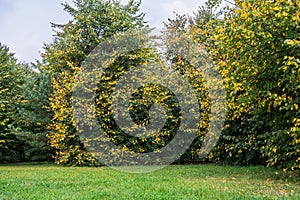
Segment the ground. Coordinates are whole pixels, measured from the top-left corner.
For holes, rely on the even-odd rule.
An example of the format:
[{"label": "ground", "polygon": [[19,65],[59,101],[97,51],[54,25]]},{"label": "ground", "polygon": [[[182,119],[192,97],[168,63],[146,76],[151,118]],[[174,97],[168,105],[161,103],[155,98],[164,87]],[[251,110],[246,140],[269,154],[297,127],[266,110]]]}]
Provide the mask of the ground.
[{"label": "ground", "polygon": [[151,199],[155,200],[160,199],[223,199],[300,199],[300,185],[299,178],[290,173],[284,173],[279,170],[262,167],[243,167],[221,166],[212,164],[202,165],[173,165],[154,172],[143,174],[134,174],[122,172],[106,167],[97,168],[79,167],[63,167],[51,165],[23,165],[4,165],[0,166],[0,199],[6,200],[23,199],[86,199],[127,199],[134,200]]}]

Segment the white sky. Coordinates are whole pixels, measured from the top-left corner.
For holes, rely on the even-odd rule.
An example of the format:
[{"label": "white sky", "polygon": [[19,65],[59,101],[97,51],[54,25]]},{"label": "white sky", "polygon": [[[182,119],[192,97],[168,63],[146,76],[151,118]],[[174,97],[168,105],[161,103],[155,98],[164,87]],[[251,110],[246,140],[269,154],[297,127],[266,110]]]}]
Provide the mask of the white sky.
[{"label": "white sky", "polygon": [[[6,44],[15,55],[19,61],[28,62],[33,62],[38,59],[40,59],[40,52],[43,51],[43,43],[49,44],[52,40],[52,32],[50,22],[58,23],[62,24],[68,21],[69,17],[67,13],[63,11],[61,3],[66,2],[71,3],[73,0],[0,0],[0,43]],[[146,21],[149,21],[151,27],[157,27],[162,26],[162,21],[167,21],[168,18],[174,18],[174,11],[179,14],[191,14],[197,10],[198,6],[202,5],[206,0],[142,0],[141,11],[146,13]],[[126,2],[126,0],[122,0],[122,2]]]}]

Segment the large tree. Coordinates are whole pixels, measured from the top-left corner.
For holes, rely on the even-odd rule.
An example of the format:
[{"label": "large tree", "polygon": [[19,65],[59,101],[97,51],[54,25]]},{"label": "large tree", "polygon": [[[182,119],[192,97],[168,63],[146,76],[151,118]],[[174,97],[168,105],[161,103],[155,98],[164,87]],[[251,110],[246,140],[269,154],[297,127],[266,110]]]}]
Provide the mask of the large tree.
[{"label": "large tree", "polygon": [[61,25],[52,24],[56,32],[54,36],[54,42],[46,47],[43,55],[44,65],[44,69],[48,70],[52,77],[53,94],[51,96],[51,101],[50,106],[54,114],[52,121],[51,132],[48,136],[52,146],[56,151],[56,162],[78,165],[89,163],[89,164],[97,162],[85,149],[78,136],[74,121],[72,114],[72,90],[74,89],[75,75],[80,70],[82,63],[96,46],[100,43],[111,37],[118,32],[123,32],[132,29],[141,28],[145,26],[143,19],[143,14],[139,14],[139,9],[140,3],[133,0],[124,5],[121,4],[117,1],[91,0],[74,0],[74,7],[64,3],[64,10],[68,12],[72,18],[67,24]]},{"label": "large tree", "polygon": [[[232,120],[239,120],[243,125],[248,124],[248,128],[243,127],[249,134],[248,139],[245,144],[250,144],[254,145],[252,140],[258,135],[262,143],[260,148],[262,156],[268,159],[267,163],[271,166],[276,165],[286,169],[299,169],[300,150],[299,113],[299,88],[300,84],[299,79],[300,50],[299,46],[300,40],[299,31],[300,15],[300,1],[296,0],[264,1],[245,0],[235,1],[235,6],[231,11],[224,15],[224,20],[222,25],[218,26],[217,32],[213,38],[215,50],[219,68],[226,81],[229,97],[229,103],[232,115],[231,116]],[[244,149],[240,149],[241,154]]]},{"label": "large tree", "polygon": [[228,110],[226,123],[224,127],[223,132],[219,140],[218,145],[215,150],[211,155],[213,155],[215,161],[222,163],[238,165],[248,165],[265,164],[266,159],[262,157],[261,150],[264,141],[260,136],[260,130],[266,128],[260,123],[256,122],[253,112],[246,104],[243,106],[239,105],[245,103],[237,101],[248,95],[239,91],[239,87],[234,86],[230,80],[232,78],[231,75],[220,69],[219,65],[222,64],[222,56],[227,49],[219,49],[219,40],[215,40],[218,34],[223,34],[223,30],[219,28],[224,26],[226,13],[230,13],[234,12],[232,6],[221,7],[221,1],[215,0],[210,0],[204,6],[199,8],[192,21],[191,29],[191,33],[199,44],[203,45],[210,54],[216,65],[222,75],[226,87],[227,97],[227,104]]},{"label": "large tree", "polygon": [[201,8],[192,22],[191,33],[199,43],[204,44],[214,60],[224,80],[227,93],[228,117],[227,122],[215,153],[215,158],[221,162],[244,165],[261,164],[273,165],[292,170],[299,168],[300,153],[299,148],[299,94],[299,14],[300,2],[287,0],[277,1],[266,1],[240,0],[232,1],[229,7],[220,10],[219,15],[214,15],[214,10],[218,10],[219,0],[209,0],[204,8]]}]

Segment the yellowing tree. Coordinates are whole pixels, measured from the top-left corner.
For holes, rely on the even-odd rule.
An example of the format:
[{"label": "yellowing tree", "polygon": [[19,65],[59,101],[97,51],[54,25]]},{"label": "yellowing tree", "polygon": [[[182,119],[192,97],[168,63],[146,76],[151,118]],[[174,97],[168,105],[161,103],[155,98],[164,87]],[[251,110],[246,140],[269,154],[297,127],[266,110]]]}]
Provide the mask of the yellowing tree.
[{"label": "yellowing tree", "polygon": [[66,25],[52,25],[57,31],[54,37],[54,42],[46,47],[46,51],[43,55],[44,63],[44,68],[48,70],[52,77],[53,93],[51,99],[51,108],[54,113],[53,121],[51,127],[52,130],[48,137],[49,137],[52,146],[56,151],[56,163],[63,163],[67,164],[78,165],[95,163],[96,161],[85,149],[77,134],[72,115],[72,90],[74,86],[75,75],[80,69],[82,63],[92,50],[101,42],[119,32],[137,28],[144,27],[143,14],[138,14],[140,3],[133,0],[129,1],[127,5],[122,5],[117,1],[91,0],[74,0],[74,7],[64,3],[64,10],[68,12],[72,18]]},{"label": "yellowing tree", "polygon": [[[276,165],[286,169],[296,170],[300,168],[300,128],[300,116],[299,107],[300,99],[299,95],[300,85],[300,30],[300,1],[296,0],[264,0],[260,1],[248,0],[235,1],[236,5],[231,11],[226,14],[223,23],[216,28],[217,33],[212,37],[214,48],[214,55],[218,58],[217,62],[220,70],[226,82],[229,96],[229,106],[231,110],[231,118],[234,120],[240,118],[244,113],[251,114],[242,121],[253,121],[252,126],[264,140],[264,144],[261,148],[262,155],[268,159],[268,165]],[[260,126],[259,130],[254,126]]]}]

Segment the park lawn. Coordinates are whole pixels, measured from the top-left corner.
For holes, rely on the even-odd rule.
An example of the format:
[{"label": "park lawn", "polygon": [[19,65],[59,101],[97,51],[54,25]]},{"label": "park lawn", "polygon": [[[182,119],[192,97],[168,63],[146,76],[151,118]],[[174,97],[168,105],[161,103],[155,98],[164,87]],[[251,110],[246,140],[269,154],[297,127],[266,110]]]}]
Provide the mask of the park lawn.
[{"label": "park lawn", "polygon": [[160,170],[154,172],[143,174],[135,174],[122,172],[106,167],[97,168],[79,167],[62,167],[51,165],[4,165],[0,166],[0,199],[4,200],[23,199],[21,200],[37,199],[41,200],[48,199],[126,199],[130,200],[157,199],[238,199],[300,199],[300,188],[299,177],[284,174],[279,170],[271,169],[263,167],[243,167],[221,166],[210,164],[206,165],[172,165]]}]

